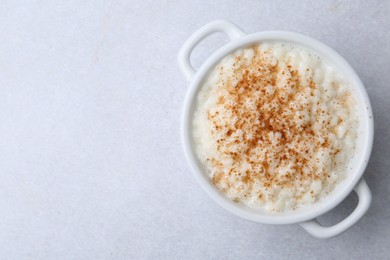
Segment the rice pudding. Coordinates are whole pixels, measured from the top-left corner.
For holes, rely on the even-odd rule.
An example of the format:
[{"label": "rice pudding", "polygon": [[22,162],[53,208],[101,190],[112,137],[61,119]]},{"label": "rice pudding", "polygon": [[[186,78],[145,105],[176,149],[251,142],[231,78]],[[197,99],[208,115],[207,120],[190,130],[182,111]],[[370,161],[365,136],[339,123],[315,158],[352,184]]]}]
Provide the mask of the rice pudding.
[{"label": "rice pudding", "polygon": [[349,83],[327,62],[308,50],[289,44],[271,42],[258,44],[235,52],[225,57],[210,73],[199,91],[193,121],[193,138],[198,159],[202,162],[209,177],[213,184],[230,199],[245,206],[272,212],[280,212],[299,209],[320,201],[333,191],[334,187],[345,179],[350,158],[354,155],[358,122],[354,99],[349,89]]}]

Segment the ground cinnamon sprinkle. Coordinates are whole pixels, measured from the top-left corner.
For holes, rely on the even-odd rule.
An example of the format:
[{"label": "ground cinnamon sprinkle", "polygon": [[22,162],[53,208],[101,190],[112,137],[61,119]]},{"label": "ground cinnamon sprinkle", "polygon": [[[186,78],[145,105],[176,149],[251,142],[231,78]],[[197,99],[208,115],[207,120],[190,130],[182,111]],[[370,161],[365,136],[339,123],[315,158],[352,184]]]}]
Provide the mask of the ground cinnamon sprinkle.
[{"label": "ground cinnamon sprinkle", "polygon": [[[215,151],[200,156],[209,169],[212,182],[235,202],[244,201],[258,205],[264,205],[269,211],[283,211],[285,207],[294,209],[303,201],[315,202],[321,195],[322,190],[330,191],[332,185],[338,181],[334,176],[335,165],[340,164],[338,156],[343,149],[342,144],[335,136],[351,136],[350,132],[338,129],[345,124],[345,114],[349,115],[352,107],[351,94],[345,91],[339,96],[321,98],[328,90],[315,81],[313,70],[308,67],[303,69],[293,64],[294,60],[288,58],[278,59],[274,57],[272,49],[263,51],[260,46],[252,46],[246,50],[246,55],[236,55],[233,61],[227,66],[222,65],[218,66],[220,80],[215,81],[216,86],[211,90],[215,100],[214,106],[207,110],[207,116],[210,138],[215,143],[209,144]],[[329,108],[329,102],[339,102],[340,109],[347,112],[335,119],[333,113]],[[228,77],[222,77],[227,71],[231,71]],[[332,83],[338,86],[337,82]]]}]

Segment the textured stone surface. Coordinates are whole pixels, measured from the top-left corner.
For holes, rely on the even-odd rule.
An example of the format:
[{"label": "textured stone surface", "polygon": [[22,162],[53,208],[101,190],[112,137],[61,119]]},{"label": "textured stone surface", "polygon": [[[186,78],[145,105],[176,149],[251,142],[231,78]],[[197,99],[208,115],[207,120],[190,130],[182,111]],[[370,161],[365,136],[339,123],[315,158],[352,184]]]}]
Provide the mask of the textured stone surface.
[{"label": "textured stone surface", "polygon": [[[1,1],[0,6],[0,154],[0,258],[7,259],[254,259],[383,259],[388,258],[390,234],[390,159],[389,103],[390,97],[390,17],[390,1],[256,1],[124,1]],[[345,234],[330,240],[320,240],[313,238],[297,225],[273,226],[248,222],[230,214],[211,201],[193,179],[182,153],[179,135],[180,110],[187,85],[176,64],[176,53],[189,34],[210,21],[221,18],[231,20],[248,32],[276,29],[297,31],[321,40],[340,52],[354,67],[366,85],[375,113],[376,134],[373,155],[365,175],[373,194],[373,204],[367,215]],[[201,44],[194,52],[194,63],[199,65],[212,51],[228,40],[223,35],[215,35]],[[335,210],[320,219],[325,223],[335,223],[349,213],[357,202],[352,195]]]}]

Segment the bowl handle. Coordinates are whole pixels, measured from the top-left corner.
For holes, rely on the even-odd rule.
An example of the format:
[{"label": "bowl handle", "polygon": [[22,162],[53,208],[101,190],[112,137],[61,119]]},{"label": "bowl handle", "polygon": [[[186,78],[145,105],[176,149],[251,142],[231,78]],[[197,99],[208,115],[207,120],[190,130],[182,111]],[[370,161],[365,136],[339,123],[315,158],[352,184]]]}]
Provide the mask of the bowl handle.
[{"label": "bowl handle", "polygon": [[359,182],[354,189],[358,197],[358,204],[354,211],[346,218],[337,224],[329,227],[325,227],[318,223],[317,218],[300,224],[308,233],[316,237],[321,238],[330,238],[339,235],[344,232],[352,226],[359,220],[361,219],[368,209],[371,203],[371,192],[365,180],[362,178]]},{"label": "bowl handle", "polygon": [[232,23],[224,20],[218,20],[211,22],[202,27],[189,37],[183,45],[180,50],[178,54],[178,60],[179,66],[183,74],[184,74],[188,81],[190,81],[194,75],[196,71],[190,62],[190,56],[193,50],[199,42],[200,42],[205,38],[210,35],[217,32],[221,32],[226,33],[231,41],[242,36],[246,34],[242,30]]}]

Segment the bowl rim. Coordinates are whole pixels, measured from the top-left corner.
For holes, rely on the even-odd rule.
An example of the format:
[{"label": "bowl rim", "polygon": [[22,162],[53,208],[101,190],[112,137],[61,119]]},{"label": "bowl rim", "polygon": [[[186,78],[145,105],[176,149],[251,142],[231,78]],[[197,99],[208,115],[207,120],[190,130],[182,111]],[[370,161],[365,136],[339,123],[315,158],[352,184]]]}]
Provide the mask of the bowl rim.
[{"label": "bowl rim", "polygon": [[[321,42],[303,34],[287,31],[263,31],[261,32],[245,35],[228,43],[217,50],[207,58],[195,74],[191,81],[185,97],[181,118],[181,139],[185,156],[191,168],[193,174],[198,183],[215,202],[230,212],[245,219],[266,224],[288,224],[304,222],[315,218],[331,210],[343,201],[351,192],[361,178],[367,166],[372,150],[374,130],[374,123],[371,104],[366,90],[361,80],[349,63],[343,57],[330,47]],[[354,87],[359,90],[364,106],[367,108],[364,113],[367,123],[365,129],[366,137],[363,147],[361,159],[358,164],[352,177],[345,184],[345,188],[335,195],[329,196],[322,202],[316,205],[315,210],[307,210],[289,215],[285,213],[283,214],[263,214],[241,207],[228,199],[212,185],[201,166],[192,147],[192,111],[195,101],[197,92],[202,85],[201,83],[210,70],[224,57],[234,51],[262,41],[267,41],[290,42],[304,47],[317,53],[335,63],[337,63],[337,67],[342,67],[345,75],[347,79],[354,83]]]}]

